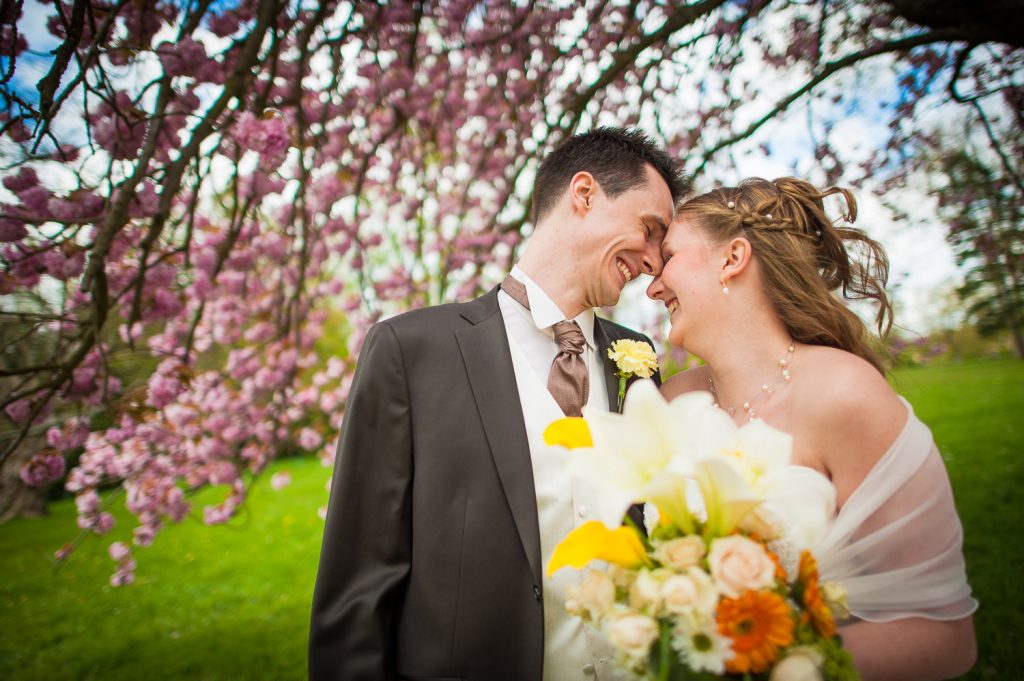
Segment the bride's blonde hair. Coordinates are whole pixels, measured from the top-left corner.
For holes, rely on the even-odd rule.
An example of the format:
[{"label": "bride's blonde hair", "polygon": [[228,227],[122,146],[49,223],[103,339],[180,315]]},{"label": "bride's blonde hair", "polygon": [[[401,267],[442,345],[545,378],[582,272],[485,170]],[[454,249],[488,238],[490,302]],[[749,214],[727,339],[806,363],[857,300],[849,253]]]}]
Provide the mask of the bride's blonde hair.
[{"label": "bride's blonde hair", "polygon": [[765,290],[776,312],[794,340],[804,343],[834,347],[856,354],[884,373],[884,366],[871,341],[864,322],[844,304],[837,294],[848,300],[873,300],[877,305],[876,323],[881,337],[887,335],[892,323],[892,307],[885,293],[889,264],[883,248],[859,229],[835,225],[825,212],[824,198],[835,195],[841,196],[847,206],[843,218],[850,224],[856,219],[857,203],[848,189],[835,187],[820,190],[807,181],[786,177],[770,181],[759,178],[744,179],[737,187],[719,188],[685,202],[676,213],[692,220],[712,238],[719,242],[740,236],[747,237],[759,262]]}]

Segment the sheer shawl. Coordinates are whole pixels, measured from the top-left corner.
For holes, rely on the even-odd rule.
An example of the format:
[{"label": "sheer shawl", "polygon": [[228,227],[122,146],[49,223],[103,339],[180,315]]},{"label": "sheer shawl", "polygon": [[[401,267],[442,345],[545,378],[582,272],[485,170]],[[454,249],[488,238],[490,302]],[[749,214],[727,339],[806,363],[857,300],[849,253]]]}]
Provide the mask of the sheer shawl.
[{"label": "sheer shawl", "polygon": [[852,616],[863,620],[882,622],[911,617],[947,620],[959,619],[973,613],[978,605],[967,582],[962,551],[963,532],[954,504],[951,488],[944,465],[929,430],[915,415],[909,403],[903,400],[908,412],[908,420],[899,436],[841,508],[827,534],[813,551],[818,560],[822,580],[841,581],[845,587]]}]

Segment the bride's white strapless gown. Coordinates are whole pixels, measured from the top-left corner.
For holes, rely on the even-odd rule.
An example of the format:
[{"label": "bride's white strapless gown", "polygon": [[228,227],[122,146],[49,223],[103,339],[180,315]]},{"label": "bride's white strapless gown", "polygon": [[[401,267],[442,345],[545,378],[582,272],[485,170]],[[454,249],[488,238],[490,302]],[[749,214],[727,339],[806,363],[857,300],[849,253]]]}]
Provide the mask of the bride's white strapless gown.
[{"label": "bride's white strapless gown", "polygon": [[962,551],[963,533],[946,470],[928,427],[915,416],[911,405],[901,398],[909,413],[903,431],[842,506],[823,540],[811,548],[817,559],[822,580],[840,581],[846,588],[852,616],[866,621],[881,622],[911,617],[950,620],[966,617],[978,608],[967,581]]}]

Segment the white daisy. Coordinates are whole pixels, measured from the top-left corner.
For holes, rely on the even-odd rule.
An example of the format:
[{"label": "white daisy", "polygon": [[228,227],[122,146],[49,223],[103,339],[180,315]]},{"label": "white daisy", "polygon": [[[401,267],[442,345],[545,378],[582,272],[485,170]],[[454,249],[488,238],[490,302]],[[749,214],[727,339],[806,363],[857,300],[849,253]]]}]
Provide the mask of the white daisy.
[{"label": "white daisy", "polygon": [[673,630],[672,645],[681,655],[688,667],[695,671],[705,671],[715,674],[725,674],[725,663],[734,656],[730,640],[717,632],[714,619],[683,617],[679,617]]}]

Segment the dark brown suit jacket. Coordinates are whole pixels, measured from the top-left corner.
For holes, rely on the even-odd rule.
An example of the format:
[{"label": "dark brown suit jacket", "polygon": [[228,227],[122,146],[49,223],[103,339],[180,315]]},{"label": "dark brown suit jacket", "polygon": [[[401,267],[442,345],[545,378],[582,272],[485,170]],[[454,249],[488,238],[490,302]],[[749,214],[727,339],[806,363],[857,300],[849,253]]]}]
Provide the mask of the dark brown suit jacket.
[{"label": "dark brown suit jacket", "polygon": [[[506,333],[495,290],[474,301],[413,311],[372,326],[361,352],[342,427],[312,609],[308,676],[313,681],[468,679],[479,681],[539,681],[542,676],[543,643],[542,572],[538,520],[530,454]],[[615,406],[618,382],[606,349],[616,339],[645,337],[599,317],[594,330],[600,356],[605,359],[610,405]]]}]

